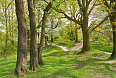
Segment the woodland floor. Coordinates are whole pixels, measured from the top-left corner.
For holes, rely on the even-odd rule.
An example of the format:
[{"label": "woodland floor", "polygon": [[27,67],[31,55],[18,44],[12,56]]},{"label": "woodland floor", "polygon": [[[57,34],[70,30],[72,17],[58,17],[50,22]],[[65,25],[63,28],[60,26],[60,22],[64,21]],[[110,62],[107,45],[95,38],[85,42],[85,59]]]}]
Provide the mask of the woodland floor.
[{"label": "woodland floor", "polygon": [[[42,55],[45,65],[40,65],[40,68],[37,68],[36,72],[32,72],[34,71],[24,74],[28,77],[26,78],[116,78],[116,59],[110,60],[108,59],[111,53],[107,53],[110,51],[107,51],[107,52],[94,49],[94,50],[86,52],[87,53],[82,54],[78,53],[80,52],[82,47],[82,43],[78,43],[71,47],[68,47],[68,44],[73,44],[73,42],[69,43],[68,42],[69,41],[64,41],[67,42],[66,46],[64,44],[62,45],[54,43],[49,43],[43,47]],[[16,74],[14,74],[10,76],[9,75],[14,71],[16,64],[17,59],[17,55],[15,54],[11,56],[10,56],[5,59],[0,57],[0,74],[0,78],[18,78]],[[27,61],[31,60],[30,59],[30,54],[28,51],[27,57]],[[29,68],[29,63],[27,63],[27,68]],[[75,51],[76,50],[78,51]]]}]

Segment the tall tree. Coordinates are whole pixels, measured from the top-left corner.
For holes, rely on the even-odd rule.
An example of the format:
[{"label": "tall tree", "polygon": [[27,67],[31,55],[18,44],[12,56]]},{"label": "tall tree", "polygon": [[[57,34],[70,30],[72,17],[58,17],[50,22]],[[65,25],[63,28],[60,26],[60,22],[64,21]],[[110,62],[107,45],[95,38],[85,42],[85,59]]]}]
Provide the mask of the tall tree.
[{"label": "tall tree", "polygon": [[[51,30],[53,30],[53,25],[54,21],[53,23],[53,18],[51,18]],[[51,34],[51,42],[54,42],[53,33],[52,31]]]},{"label": "tall tree", "polygon": [[[110,3],[108,3],[108,0],[102,0],[106,2],[104,4],[109,8],[107,9],[110,17],[111,27],[112,25],[113,37],[113,51],[110,57],[111,58],[116,57],[116,0],[110,0]],[[111,8],[112,8],[112,9],[111,10]]]},{"label": "tall tree", "polygon": [[[82,18],[80,19],[76,19],[72,18],[61,9],[54,9],[58,12],[64,14],[65,18],[68,18],[66,19],[71,20],[77,24],[81,26],[83,35],[83,47],[81,53],[85,53],[83,52],[91,50],[90,43],[90,32],[91,32],[96,28],[100,26],[108,17],[107,15],[99,24],[92,28],[91,29],[88,25],[88,22],[89,16],[94,8],[97,4],[96,5],[97,1],[97,0],[84,0],[80,1],[82,0],[77,0],[80,12],[76,15],[79,16],[80,14]],[[93,4],[90,4],[92,1],[93,1]],[[91,5],[91,7],[89,6]]]},{"label": "tall tree", "polygon": [[52,4],[53,3],[49,2],[46,8],[43,10],[44,12],[42,20],[42,24],[41,33],[41,38],[38,52],[38,63],[42,65],[44,65],[44,63],[42,59],[42,51],[44,42],[45,34],[45,29],[47,16],[49,13],[48,12],[52,6]]},{"label": "tall tree", "polygon": [[24,5],[23,0],[15,0],[16,9],[16,13],[18,22],[18,43],[17,58],[16,68],[15,71],[16,71],[18,76],[20,77],[23,76],[24,78],[25,75],[23,74],[29,71],[27,68],[27,27],[24,11]]},{"label": "tall tree", "polygon": [[37,34],[36,27],[35,14],[35,0],[28,0],[28,6],[30,21],[30,25],[31,35],[30,48],[30,70],[34,71],[37,69],[35,68],[39,66],[38,65],[37,52]]}]

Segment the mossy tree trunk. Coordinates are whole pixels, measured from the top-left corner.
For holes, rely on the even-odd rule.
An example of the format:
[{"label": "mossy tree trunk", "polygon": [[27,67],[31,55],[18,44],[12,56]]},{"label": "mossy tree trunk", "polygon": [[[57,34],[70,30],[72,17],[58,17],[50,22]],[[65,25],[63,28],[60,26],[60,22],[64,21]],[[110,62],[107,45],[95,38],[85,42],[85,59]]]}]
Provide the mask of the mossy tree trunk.
[{"label": "mossy tree trunk", "polygon": [[16,71],[18,76],[21,77],[23,76],[24,77],[26,76],[23,74],[29,71],[27,68],[27,27],[24,11],[24,5],[23,0],[15,0],[16,9],[16,13],[18,22],[18,43],[17,58]]}]

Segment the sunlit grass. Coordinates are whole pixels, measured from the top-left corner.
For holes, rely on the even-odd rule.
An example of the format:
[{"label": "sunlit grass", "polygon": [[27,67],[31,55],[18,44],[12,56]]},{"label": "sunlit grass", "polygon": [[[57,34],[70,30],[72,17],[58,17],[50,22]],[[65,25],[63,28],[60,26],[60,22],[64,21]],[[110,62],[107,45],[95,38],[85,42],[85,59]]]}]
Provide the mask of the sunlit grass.
[{"label": "sunlit grass", "polygon": [[78,42],[73,41],[69,40],[57,40],[59,41],[55,40],[54,41],[53,43],[67,47],[74,47],[76,43],[77,45]]},{"label": "sunlit grass", "polygon": [[[43,66],[40,65],[41,68],[37,68],[37,72],[34,72],[26,73],[26,76],[29,78],[64,78],[86,78],[84,77],[91,78],[96,78],[97,75],[102,74],[102,76],[107,77],[116,77],[116,59],[112,60],[110,60],[106,59],[110,56],[109,54],[105,54],[104,52],[96,50],[87,52],[84,54],[79,54],[80,51],[64,51],[60,48],[56,46],[50,45],[48,45],[43,48],[43,58],[45,65]],[[0,69],[1,67],[0,74],[0,78],[8,78],[9,76],[14,70],[16,66],[16,57],[10,57],[6,59],[0,58]],[[10,76],[10,78],[18,78],[15,73],[15,75]],[[28,55],[28,60],[29,62],[29,53]],[[29,67],[29,63],[28,62],[28,67]],[[14,56],[16,56],[15,54]]]},{"label": "sunlit grass", "polygon": [[93,40],[91,43],[91,47],[94,49],[100,50],[101,51],[108,52],[112,53],[113,49],[113,46],[112,45],[108,45],[98,44],[93,44]]}]

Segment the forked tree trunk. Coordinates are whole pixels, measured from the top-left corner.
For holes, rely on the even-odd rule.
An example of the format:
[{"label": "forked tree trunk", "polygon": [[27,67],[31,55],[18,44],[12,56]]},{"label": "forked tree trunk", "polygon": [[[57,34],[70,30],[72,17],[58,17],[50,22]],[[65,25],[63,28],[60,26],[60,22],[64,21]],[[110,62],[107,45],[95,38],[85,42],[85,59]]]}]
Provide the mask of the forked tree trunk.
[{"label": "forked tree trunk", "polygon": [[38,62],[40,65],[44,65],[44,63],[42,59],[42,51],[44,42],[45,32],[46,19],[47,19],[48,12],[50,9],[52,5],[51,2],[50,2],[46,8],[44,10],[44,14],[42,19],[42,23],[41,34],[41,38],[39,47],[38,52]]},{"label": "forked tree trunk", "polygon": [[36,67],[38,67],[38,63],[37,54],[37,41],[36,43],[37,38],[36,27],[35,14],[35,10],[34,6],[35,6],[34,2],[36,1],[32,0],[28,0],[28,6],[30,21],[30,25],[31,35],[30,48],[30,70],[35,71],[36,71]]},{"label": "forked tree trunk", "polygon": [[15,0],[16,9],[16,13],[18,22],[18,43],[17,58],[16,71],[18,76],[20,77],[23,76],[24,78],[25,75],[23,74],[29,71],[27,68],[27,27],[24,11],[24,7],[23,0]]}]

